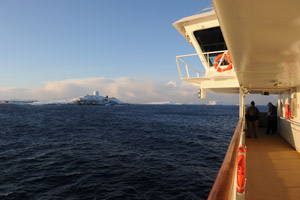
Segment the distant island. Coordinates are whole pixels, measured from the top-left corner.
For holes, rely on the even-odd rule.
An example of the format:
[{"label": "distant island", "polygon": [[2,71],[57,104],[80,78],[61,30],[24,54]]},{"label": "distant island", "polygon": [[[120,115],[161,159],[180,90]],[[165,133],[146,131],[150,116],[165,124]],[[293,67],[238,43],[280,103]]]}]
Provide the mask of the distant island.
[{"label": "distant island", "polygon": [[227,102],[217,101],[210,101],[205,105],[231,105],[233,104],[225,103]]},{"label": "distant island", "polygon": [[[17,99],[9,100],[0,100],[0,104],[19,104],[40,105],[100,105],[104,106],[111,105],[128,105],[130,104],[121,101],[113,97],[104,96],[100,96],[98,91],[94,91],[92,95],[87,94],[86,96],[83,96],[75,98],[62,99],[44,100],[15,100]],[[154,102],[144,103],[142,104],[151,105],[233,105],[222,101],[216,101],[212,100],[205,104],[186,104],[169,101]]]},{"label": "distant island", "polygon": [[1,103],[10,104],[21,104],[40,105],[104,105],[102,106],[111,105],[128,105],[128,103],[123,102],[113,97],[110,97],[110,99],[107,95],[106,97],[100,96],[98,91],[94,91],[94,95],[88,95],[76,98],[68,99],[52,100],[32,101],[20,101],[16,100],[10,101],[8,100],[0,101]]},{"label": "distant island", "polygon": [[0,104],[29,104],[34,102],[36,101],[30,100],[0,100]]},{"label": "distant island", "polygon": [[184,105],[180,103],[177,103],[169,101],[163,101],[161,102],[154,102],[146,103],[144,104],[153,105]]}]

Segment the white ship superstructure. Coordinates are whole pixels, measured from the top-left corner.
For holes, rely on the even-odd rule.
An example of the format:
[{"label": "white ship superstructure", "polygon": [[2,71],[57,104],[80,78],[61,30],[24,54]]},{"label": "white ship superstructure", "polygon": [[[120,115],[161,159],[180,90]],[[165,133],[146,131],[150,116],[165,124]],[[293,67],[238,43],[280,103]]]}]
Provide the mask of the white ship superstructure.
[{"label": "white ship superstructure", "polygon": [[[219,63],[222,64],[222,60],[225,60],[224,56],[228,51],[226,44],[223,37],[215,11],[210,11],[184,18],[174,23],[174,26],[195,49],[197,53],[193,54],[177,56],[176,59],[181,79],[189,82],[193,84],[201,86],[202,98],[205,98],[206,90],[218,93],[239,93],[239,86],[234,68],[234,67],[221,73],[217,70],[227,69],[228,65],[218,65],[215,69],[214,64],[215,59],[218,55],[222,55]],[[189,65],[184,59],[191,56],[198,57],[202,62],[204,68],[199,68]]]},{"label": "white ship superstructure", "polygon": [[[296,152],[300,153],[300,108],[299,104],[300,88],[300,1],[295,0],[281,1],[266,1],[214,0],[212,9],[178,20],[173,25],[181,34],[196,50],[196,54],[177,56],[176,59],[181,79],[195,85],[199,86],[199,97],[206,98],[206,92],[240,94],[240,119],[225,157],[223,163],[210,194],[209,199],[300,199],[300,156]],[[278,94],[278,129],[279,134],[268,138],[261,134],[258,140],[245,139],[245,131],[247,127],[245,119],[245,97],[249,94]],[[204,67],[193,66],[184,60],[191,56],[199,57]],[[243,172],[247,174],[241,185],[240,180],[240,163],[242,163],[240,154],[246,159],[246,166]],[[240,149],[246,147],[247,151]]]}]

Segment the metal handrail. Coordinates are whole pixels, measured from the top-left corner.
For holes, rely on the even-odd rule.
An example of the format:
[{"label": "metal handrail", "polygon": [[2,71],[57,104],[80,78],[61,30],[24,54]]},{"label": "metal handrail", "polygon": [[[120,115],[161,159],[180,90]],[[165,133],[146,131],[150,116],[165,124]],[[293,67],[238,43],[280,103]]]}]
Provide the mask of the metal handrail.
[{"label": "metal handrail", "polygon": [[[183,55],[185,56],[176,56],[176,60],[178,68],[180,74],[180,78],[182,79],[182,75],[180,65],[178,61],[180,61],[184,64],[185,64],[186,69],[187,77],[190,78],[190,74],[188,69],[190,68],[191,69],[195,72],[196,72],[197,76],[198,79],[200,76],[200,74],[205,74],[205,71],[199,71],[195,69],[195,68],[188,64],[180,58],[182,57],[186,57],[187,56],[189,55]],[[191,55],[188,56],[192,56],[197,55],[198,54],[191,54]]]},{"label": "metal handrail", "polygon": [[243,118],[240,118],[229,146],[221,167],[218,174],[213,186],[208,197],[208,200],[217,200],[221,199],[224,200],[231,199],[232,195],[234,195],[233,192],[236,164],[237,166],[237,161],[238,149],[240,144],[240,140],[243,132]]},{"label": "metal handrail", "polygon": [[[218,69],[219,69],[221,65],[224,60],[225,54],[229,51],[225,50],[220,50],[222,51],[217,51],[207,52],[200,54],[196,54],[198,53],[192,54],[182,55],[176,56],[176,60],[178,68],[179,74],[180,74],[180,78],[183,79],[183,78],[179,61],[185,65],[186,70],[187,78],[200,78],[200,74],[202,74],[208,76],[213,76]],[[200,59],[202,63],[208,66],[211,66],[210,63],[209,55],[212,54],[219,54],[222,53],[223,55],[218,64],[217,68],[214,70],[204,71],[200,71],[188,64],[183,60],[181,58],[193,56],[199,56]],[[193,70],[198,75],[195,77],[190,77],[190,73],[189,69]],[[205,57],[203,61],[203,56]]]},{"label": "metal handrail", "polygon": [[[178,58],[178,59],[192,69],[196,72],[201,73],[203,72],[197,70],[193,67],[188,64],[184,61],[182,59]],[[205,72],[204,71],[204,73],[205,73]]]},{"label": "metal handrail", "polygon": [[212,10],[214,10],[214,8],[212,4],[207,7],[201,10],[194,14],[199,14]]},{"label": "metal handrail", "polygon": [[223,53],[227,51],[228,50],[221,50],[219,51],[205,52],[206,53],[199,54],[195,53],[197,54],[189,54],[176,56],[176,58],[179,57],[185,57],[199,55],[213,54],[218,53]]}]

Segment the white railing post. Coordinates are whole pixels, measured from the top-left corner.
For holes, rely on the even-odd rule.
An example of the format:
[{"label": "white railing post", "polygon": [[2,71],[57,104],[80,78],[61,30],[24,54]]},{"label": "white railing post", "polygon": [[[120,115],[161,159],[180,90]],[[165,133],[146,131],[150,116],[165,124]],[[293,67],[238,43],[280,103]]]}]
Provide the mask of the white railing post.
[{"label": "white railing post", "polygon": [[176,60],[179,72],[180,76],[181,80],[182,79],[182,75],[179,62],[178,61],[179,57],[177,56],[176,55]]},{"label": "white railing post", "polygon": [[207,66],[210,67],[210,65],[209,54],[207,54],[207,58],[206,63],[207,61]]},{"label": "white railing post", "polygon": [[224,52],[221,58],[217,68],[216,67],[216,72],[220,67],[220,66],[223,61],[225,54]]},{"label": "white railing post", "polygon": [[188,79],[189,77],[188,65],[186,63],[186,68]]},{"label": "white railing post", "polygon": [[[207,77],[214,76],[214,73],[219,69],[221,65],[224,60],[225,54],[228,51],[221,50],[223,51],[218,51],[208,52],[201,54],[194,54],[182,55],[176,56],[176,61],[178,68],[178,69],[180,76],[181,79],[192,78],[201,78],[202,76],[202,75]],[[200,59],[206,71],[199,71],[187,63],[183,60],[181,58],[185,57],[194,56],[198,56],[200,55],[204,55],[204,60]],[[222,54],[222,56],[218,65],[216,69],[210,70],[210,55],[212,54],[216,54],[218,53]],[[182,74],[181,67],[183,67],[182,64],[184,64],[186,69],[187,77],[186,77]],[[193,71],[191,75],[190,76],[189,69],[189,68]],[[208,70],[205,66],[205,64],[208,64]]]}]

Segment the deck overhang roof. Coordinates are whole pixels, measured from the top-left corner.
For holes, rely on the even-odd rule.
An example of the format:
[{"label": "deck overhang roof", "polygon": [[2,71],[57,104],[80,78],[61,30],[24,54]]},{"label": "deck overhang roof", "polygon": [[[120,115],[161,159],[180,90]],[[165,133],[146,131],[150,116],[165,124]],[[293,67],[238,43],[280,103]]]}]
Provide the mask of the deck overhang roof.
[{"label": "deck overhang roof", "polygon": [[234,64],[237,77],[240,86],[250,89],[252,88],[261,89],[265,88],[281,90],[300,86],[300,14],[299,10],[300,6],[300,1],[296,0],[280,1],[274,1],[268,0],[264,1],[256,0],[248,1],[232,0],[228,1],[220,0],[213,0],[214,6],[221,28],[225,40]]}]

